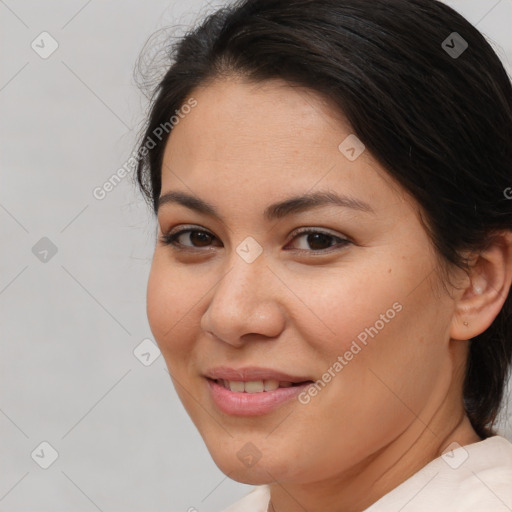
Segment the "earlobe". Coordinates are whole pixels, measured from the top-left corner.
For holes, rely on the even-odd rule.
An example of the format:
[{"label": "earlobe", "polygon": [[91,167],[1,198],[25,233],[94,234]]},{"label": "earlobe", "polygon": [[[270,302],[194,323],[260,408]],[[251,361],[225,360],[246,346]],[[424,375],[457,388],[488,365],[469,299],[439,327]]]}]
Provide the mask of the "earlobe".
[{"label": "earlobe", "polygon": [[457,300],[450,332],[451,338],[457,340],[466,340],[476,337],[487,329],[498,315],[510,291],[512,280],[512,232],[506,231],[498,234],[493,240],[492,244],[475,258],[469,273],[469,278],[466,282],[466,288]]}]

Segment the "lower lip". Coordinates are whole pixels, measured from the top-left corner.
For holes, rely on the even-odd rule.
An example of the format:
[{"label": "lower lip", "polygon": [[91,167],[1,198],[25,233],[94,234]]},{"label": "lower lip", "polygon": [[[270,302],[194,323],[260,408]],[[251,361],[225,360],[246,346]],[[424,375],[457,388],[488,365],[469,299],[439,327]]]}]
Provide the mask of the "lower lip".
[{"label": "lower lip", "polygon": [[238,392],[233,392],[225,387],[210,379],[206,379],[214,402],[221,411],[229,415],[246,416],[256,416],[265,414],[270,412],[277,408],[281,405],[295,398],[306,388],[313,383],[310,382],[289,387],[278,388],[272,391],[265,391],[256,393]]}]

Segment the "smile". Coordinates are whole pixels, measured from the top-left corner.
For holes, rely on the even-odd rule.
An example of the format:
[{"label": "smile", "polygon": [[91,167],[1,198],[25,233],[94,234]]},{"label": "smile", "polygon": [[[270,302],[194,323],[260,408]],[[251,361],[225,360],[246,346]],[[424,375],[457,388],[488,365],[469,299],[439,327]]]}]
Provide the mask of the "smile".
[{"label": "smile", "polygon": [[312,381],[294,383],[287,381],[268,380],[250,381],[233,381],[221,379],[214,380],[206,378],[210,396],[217,409],[226,414],[234,416],[258,416],[268,414],[294,399],[306,388],[314,382]]}]

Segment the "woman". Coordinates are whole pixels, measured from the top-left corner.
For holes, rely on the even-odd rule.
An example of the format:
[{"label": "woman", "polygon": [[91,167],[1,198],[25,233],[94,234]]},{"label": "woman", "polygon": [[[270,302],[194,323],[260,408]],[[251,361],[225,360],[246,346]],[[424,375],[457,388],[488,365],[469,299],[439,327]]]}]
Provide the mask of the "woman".
[{"label": "woman", "polygon": [[454,10],[435,0],[244,0],[214,13],[173,47],[173,61],[157,89],[139,154],[138,181],[158,220],[158,236],[147,291],[147,316],[179,396],[219,468],[231,479],[259,486],[228,511],[497,511],[512,510],[512,444],[493,429],[503,396],[512,353],[512,200],[512,87],[502,64],[482,35]]}]

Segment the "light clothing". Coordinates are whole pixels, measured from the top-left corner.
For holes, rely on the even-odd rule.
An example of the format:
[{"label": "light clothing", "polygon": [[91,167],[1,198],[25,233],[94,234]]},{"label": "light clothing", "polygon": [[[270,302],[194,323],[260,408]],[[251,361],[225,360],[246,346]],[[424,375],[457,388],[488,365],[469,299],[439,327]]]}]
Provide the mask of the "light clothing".
[{"label": "light clothing", "polygon": [[[416,473],[362,512],[512,512],[512,443],[500,436],[493,436],[482,441],[462,447],[458,445],[452,447],[440,457],[432,461]],[[243,498],[222,512],[267,512],[271,492],[266,484],[257,487]]]}]

